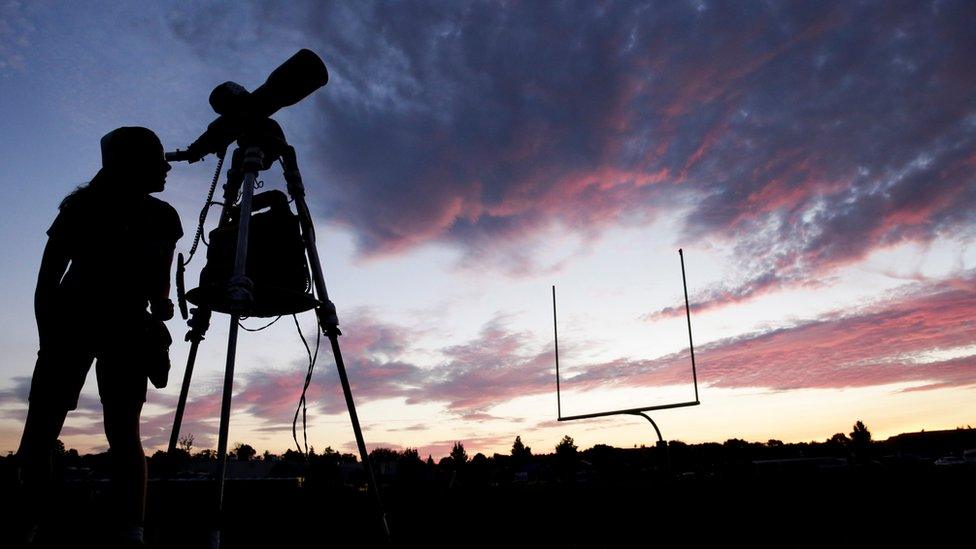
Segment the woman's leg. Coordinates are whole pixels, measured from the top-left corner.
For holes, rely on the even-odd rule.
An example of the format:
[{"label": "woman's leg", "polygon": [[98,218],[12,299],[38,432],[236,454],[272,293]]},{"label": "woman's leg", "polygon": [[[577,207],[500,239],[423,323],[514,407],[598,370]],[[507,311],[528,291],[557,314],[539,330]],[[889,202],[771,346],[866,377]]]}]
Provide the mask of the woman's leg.
[{"label": "woman's leg", "polygon": [[28,413],[17,455],[17,459],[23,492],[23,511],[26,515],[25,520],[20,524],[25,530],[26,537],[32,537],[37,525],[44,517],[44,511],[50,507],[52,476],[52,458],[54,449],[68,412],[67,408],[40,400],[36,400],[29,403]]},{"label": "woman's leg", "polygon": [[145,512],[147,465],[140,437],[140,419],[143,402],[123,402],[103,401],[105,432],[110,446],[113,472],[112,482],[116,496],[117,514],[124,527],[133,527],[142,526]]}]

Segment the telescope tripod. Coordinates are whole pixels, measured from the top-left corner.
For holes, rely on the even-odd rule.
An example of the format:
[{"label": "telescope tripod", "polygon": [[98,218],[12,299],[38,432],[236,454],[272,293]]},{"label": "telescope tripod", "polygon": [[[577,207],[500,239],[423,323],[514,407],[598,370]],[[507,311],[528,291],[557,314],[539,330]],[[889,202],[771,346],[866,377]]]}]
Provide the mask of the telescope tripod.
[{"label": "telescope tripod", "polygon": [[[387,541],[391,538],[388,522],[361,429],[338,340],[341,334],[335,306],[329,299],[315,241],[315,234],[310,213],[305,199],[306,191],[298,168],[295,150],[280,136],[259,135],[254,139],[242,137],[234,151],[224,190],[219,227],[231,223],[236,210],[238,226],[233,273],[227,289],[229,301],[232,305],[220,416],[217,456],[215,505],[217,522],[210,539],[213,549],[220,547],[220,530],[223,520],[223,497],[226,472],[227,447],[239,322],[252,300],[246,269],[252,202],[259,172],[269,167],[277,159],[281,160],[287,191],[294,202],[317,301],[315,307],[319,328],[330,342],[358,448],[365,472],[369,490],[373,493]],[[173,455],[177,445],[198,348],[210,325],[211,309],[199,306],[193,309],[186,338],[191,344],[169,444],[169,455]]]}]

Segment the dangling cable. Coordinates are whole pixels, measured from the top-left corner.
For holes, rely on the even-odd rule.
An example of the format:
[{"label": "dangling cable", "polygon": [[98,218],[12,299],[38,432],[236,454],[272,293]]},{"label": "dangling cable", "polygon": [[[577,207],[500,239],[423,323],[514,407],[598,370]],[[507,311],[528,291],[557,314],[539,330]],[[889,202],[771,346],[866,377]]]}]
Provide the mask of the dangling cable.
[{"label": "dangling cable", "polygon": [[258,328],[249,328],[243,325],[241,321],[247,317],[242,317],[238,322],[238,326],[242,329],[249,332],[256,332],[261,331],[269,327],[274,324],[282,318],[282,315],[278,315],[275,319],[264,325]]},{"label": "dangling cable", "polygon": [[[210,208],[214,203],[213,198],[220,175],[222,166],[226,153],[226,147],[224,153],[218,156],[219,160],[215,171],[206,201],[199,215],[199,220],[193,243],[189,252],[189,256],[183,263],[184,267],[189,264],[192,259],[203,236],[205,222]],[[205,239],[203,243],[207,244]]]},{"label": "dangling cable", "polygon": [[[300,337],[305,347],[309,360],[309,365],[305,379],[301,396],[293,420],[293,438],[300,454],[301,452],[307,461],[308,457],[307,430],[307,415],[306,394],[310,385],[312,374],[319,350],[321,334],[321,327],[317,319],[316,328],[316,341],[314,355],[298,323],[297,315],[293,314],[293,318]],[[301,412],[303,425],[303,431],[304,451],[297,438],[297,423],[299,412]]]}]

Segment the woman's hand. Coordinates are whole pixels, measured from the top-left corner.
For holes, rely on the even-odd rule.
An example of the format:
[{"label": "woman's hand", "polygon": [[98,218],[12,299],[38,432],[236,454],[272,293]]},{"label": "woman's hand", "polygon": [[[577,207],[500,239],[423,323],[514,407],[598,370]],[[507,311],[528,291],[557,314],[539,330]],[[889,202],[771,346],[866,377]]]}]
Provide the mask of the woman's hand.
[{"label": "woman's hand", "polygon": [[167,321],[173,318],[175,313],[173,301],[169,298],[162,300],[155,300],[150,303],[150,310],[152,317],[156,320]]}]

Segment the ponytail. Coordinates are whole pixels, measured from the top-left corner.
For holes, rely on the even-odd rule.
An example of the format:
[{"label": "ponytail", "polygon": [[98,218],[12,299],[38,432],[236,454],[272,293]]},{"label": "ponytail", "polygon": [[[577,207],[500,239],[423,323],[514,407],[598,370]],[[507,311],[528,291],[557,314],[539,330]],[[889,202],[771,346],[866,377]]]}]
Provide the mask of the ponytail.
[{"label": "ponytail", "polygon": [[88,199],[97,196],[115,196],[119,195],[121,190],[117,182],[117,178],[111,177],[105,169],[100,169],[90,181],[78,186],[61,201],[58,209],[63,209],[70,204],[80,201],[83,202]]}]

